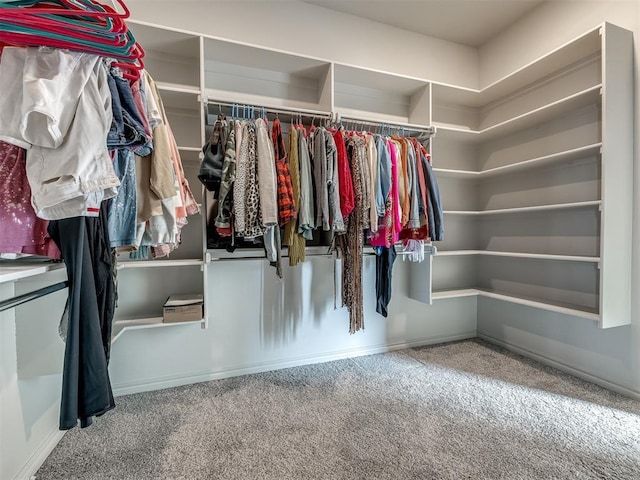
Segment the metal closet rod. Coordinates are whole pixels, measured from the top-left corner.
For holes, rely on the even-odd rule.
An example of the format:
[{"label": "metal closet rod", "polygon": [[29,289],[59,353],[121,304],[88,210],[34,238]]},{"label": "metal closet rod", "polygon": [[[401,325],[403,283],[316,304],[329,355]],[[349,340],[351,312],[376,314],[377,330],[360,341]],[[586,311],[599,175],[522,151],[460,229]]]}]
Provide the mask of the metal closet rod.
[{"label": "metal closet rod", "polygon": [[[282,109],[271,107],[265,107],[257,105],[219,101],[208,99],[207,106],[216,105],[223,107],[231,107],[229,108],[237,107],[241,109],[244,107],[250,107],[254,108],[254,113],[259,115],[263,110],[267,113],[280,114],[284,115],[297,116],[301,115],[304,116],[315,117],[319,119],[325,118],[328,119],[334,118],[331,112],[318,111],[302,109],[293,110],[289,109]],[[208,110],[209,113],[212,113]]]},{"label": "metal closet rod", "polygon": [[[219,101],[212,99],[207,99],[207,107],[213,105],[217,105],[221,107],[237,108],[250,107],[254,108],[254,113],[260,114],[263,111],[268,113],[279,114],[294,116],[300,116],[315,117],[319,119],[328,119],[335,123],[339,123],[344,122],[376,127],[379,128],[388,127],[394,130],[417,133],[429,136],[434,136],[436,132],[436,127],[432,126],[423,128],[399,123],[377,122],[355,118],[356,117],[343,116],[338,113],[330,112],[301,109],[294,110],[288,109],[282,109],[257,105]],[[208,114],[212,112],[207,109]]]},{"label": "metal closet rod", "polygon": [[354,117],[343,116],[336,113],[335,120],[338,123],[342,122],[351,123],[358,125],[371,126],[380,128],[387,127],[393,130],[397,130],[405,132],[410,132],[423,134],[431,136],[435,135],[436,129],[434,126],[428,127],[421,127],[405,125],[401,123],[375,122],[366,120],[362,120]]},{"label": "metal closet rod", "polygon": [[32,291],[28,293],[13,297],[4,301],[0,302],[0,312],[16,307],[20,305],[68,287],[70,282],[64,281]]}]

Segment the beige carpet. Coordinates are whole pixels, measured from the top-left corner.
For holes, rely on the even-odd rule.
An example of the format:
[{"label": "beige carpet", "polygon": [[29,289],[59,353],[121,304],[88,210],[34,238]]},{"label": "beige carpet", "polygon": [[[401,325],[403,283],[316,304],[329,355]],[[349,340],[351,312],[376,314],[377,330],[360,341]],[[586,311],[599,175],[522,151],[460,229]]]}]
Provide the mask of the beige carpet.
[{"label": "beige carpet", "polygon": [[472,340],[259,374],[117,398],[117,408],[95,422],[89,429],[69,431],[38,472],[37,479],[431,479],[640,479],[640,403],[477,340]]}]

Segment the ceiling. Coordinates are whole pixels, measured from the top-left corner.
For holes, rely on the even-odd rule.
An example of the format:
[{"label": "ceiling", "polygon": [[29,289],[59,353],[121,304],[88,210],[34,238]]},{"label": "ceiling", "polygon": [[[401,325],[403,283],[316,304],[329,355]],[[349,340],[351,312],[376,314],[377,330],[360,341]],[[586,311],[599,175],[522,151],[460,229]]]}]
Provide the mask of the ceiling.
[{"label": "ceiling", "polygon": [[480,46],[546,0],[303,0],[307,3],[379,22],[407,30],[474,47]]}]

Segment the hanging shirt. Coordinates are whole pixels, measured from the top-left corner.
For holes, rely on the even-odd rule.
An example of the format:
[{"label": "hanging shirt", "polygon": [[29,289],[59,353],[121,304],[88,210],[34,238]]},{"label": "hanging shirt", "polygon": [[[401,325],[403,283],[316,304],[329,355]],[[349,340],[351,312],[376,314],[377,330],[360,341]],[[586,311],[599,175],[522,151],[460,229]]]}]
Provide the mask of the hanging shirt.
[{"label": "hanging shirt", "polygon": [[[304,237],[298,233],[297,218],[285,225],[285,235],[283,244],[288,245],[289,265],[294,266],[300,262],[305,260],[305,253],[306,241]],[[300,205],[300,166],[298,160],[299,145],[298,144],[298,130],[292,126],[289,131],[288,138],[288,155],[294,199],[295,205]]]},{"label": "hanging shirt", "polygon": [[338,177],[340,192],[340,207],[343,218],[345,218],[352,212],[355,205],[354,194],[351,173],[346,151],[345,140],[342,132],[338,130],[333,133],[335,144],[336,142],[338,167]]},{"label": "hanging shirt", "polygon": [[328,161],[327,148],[324,134],[326,129],[322,128],[316,128],[312,134],[313,142],[313,160],[316,198],[315,196],[316,212],[315,225],[318,227],[322,226],[323,231],[330,231],[329,194],[328,190],[327,165]]},{"label": "hanging shirt", "polygon": [[233,204],[233,186],[235,181],[236,171],[236,125],[237,121],[231,120],[229,123],[229,133],[226,143],[222,171],[218,205],[218,212],[215,219],[215,225],[220,236],[232,236],[231,219]]},{"label": "hanging shirt", "polygon": [[272,141],[274,146],[277,174],[277,187],[278,217],[279,225],[282,227],[297,217],[297,208],[295,203],[290,170],[286,149],[282,135],[281,124],[278,118],[273,121],[272,132]]},{"label": "hanging shirt", "polygon": [[369,179],[369,212],[370,230],[373,232],[377,231],[378,225],[377,202],[377,178],[378,174],[377,153],[376,143],[372,134],[366,134],[366,143]]},{"label": "hanging shirt", "polygon": [[0,253],[33,254],[47,256],[51,258],[60,258],[60,253],[47,231],[48,221],[41,219],[36,216],[31,203],[31,190],[27,179],[25,150],[20,147],[0,141],[0,206],[0,226]]},{"label": "hanging shirt", "polygon": [[302,129],[298,129],[298,156],[300,164],[300,200],[298,218],[298,233],[302,234],[306,240],[313,240],[313,230],[315,226],[314,219],[314,198],[312,180],[312,170],[307,142]]},{"label": "hanging shirt", "polygon": [[268,133],[267,126],[264,120],[260,118],[256,120],[257,148],[258,180],[260,197],[261,215],[261,222],[264,227],[270,227],[278,224],[277,185],[274,148]]},{"label": "hanging shirt", "polygon": [[331,226],[331,230],[335,233],[343,233],[346,229],[342,215],[340,205],[340,189],[338,175],[337,147],[332,133],[325,129],[323,129],[327,162],[327,190],[329,202],[329,217]]}]

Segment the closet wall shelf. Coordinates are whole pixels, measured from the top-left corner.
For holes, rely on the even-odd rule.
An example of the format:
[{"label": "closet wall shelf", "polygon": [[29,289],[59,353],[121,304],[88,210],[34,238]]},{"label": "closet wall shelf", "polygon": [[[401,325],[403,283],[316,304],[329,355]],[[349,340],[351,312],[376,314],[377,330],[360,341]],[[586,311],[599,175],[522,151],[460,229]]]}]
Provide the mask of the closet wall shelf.
[{"label": "closet wall shelf", "polygon": [[473,107],[482,107],[523,88],[587,57],[599,52],[601,48],[600,26],[570,41],[547,54],[535,60],[515,71],[495,81],[479,90],[475,90],[442,84],[434,83],[433,95],[435,99],[443,101],[457,103]]},{"label": "closet wall shelf", "polygon": [[567,162],[591,156],[599,156],[603,144],[599,142],[593,144],[547,155],[510,164],[478,171],[434,168],[435,172],[443,176],[463,178],[486,178],[504,174],[514,173],[537,167],[546,166],[556,163]]},{"label": "closet wall shelf", "polygon": [[171,267],[194,266],[200,266],[204,264],[203,260],[199,259],[182,259],[178,260],[155,260],[129,261],[119,262],[116,269],[146,268]]},{"label": "closet wall shelf", "polygon": [[520,207],[477,211],[462,211],[446,210],[442,213],[449,215],[468,215],[472,216],[483,215],[493,215],[502,214],[521,213],[543,211],[574,209],[597,207],[601,205],[601,200],[593,200],[595,201],[590,201],[566,203]]},{"label": "closet wall shelf", "polygon": [[531,299],[483,289],[462,289],[458,290],[452,290],[434,291],[431,299],[436,300],[475,296],[485,297],[528,306],[577,317],[583,318],[597,322],[600,321],[600,315],[594,312],[586,311],[578,306],[570,307],[560,305],[537,299]]},{"label": "closet wall shelf", "polygon": [[118,320],[113,323],[111,342],[113,344],[126,331],[143,329],[169,327],[173,327],[187,325],[200,325],[204,327],[205,323],[204,319],[192,321],[164,323],[162,317],[151,317],[147,318],[143,318],[127,320]]},{"label": "closet wall shelf", "polygon": [[600,263],[600,257],[568,255],[546,254],[514,252],[491,251],[485,250],[438,250],[435,257],[450,256],[481,255],[488,256],[497,256],[517,258],[523,258],[547,260],[562,261],[568,261],[592,263]]},{"label": "closet wall shelf", "polygon": [[593,104],[600,103],[602,84],[598,84],[582,91],[545,105],[504,121],[480,130],[476,130],[466,127],[440,123],[435,119],[433,123],[438,130],[440,135],[473,142],[484,142],[514,133],[545,122],[558,117],[565,113]]},{"label": "closet wall shelf", "polygon": [[200,88],[196,86],[180,84],[168,82],[157,81],[156,84],[161,93],[168,92],[173,92],[197,95],[201,94]]}]

